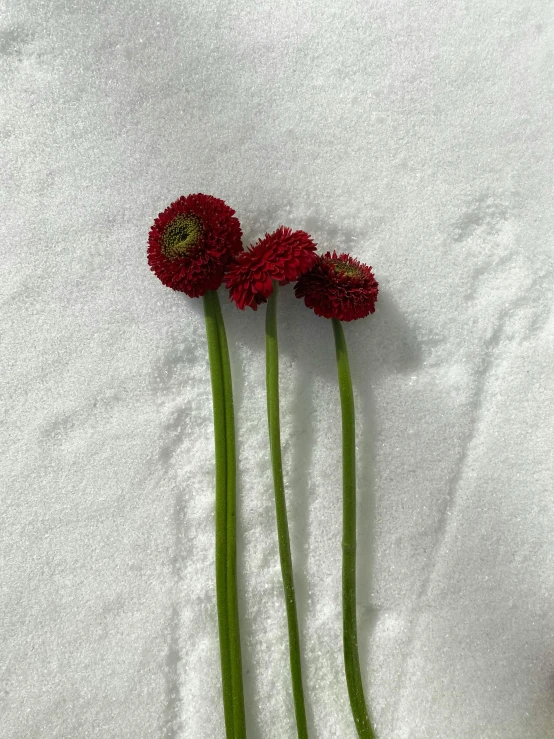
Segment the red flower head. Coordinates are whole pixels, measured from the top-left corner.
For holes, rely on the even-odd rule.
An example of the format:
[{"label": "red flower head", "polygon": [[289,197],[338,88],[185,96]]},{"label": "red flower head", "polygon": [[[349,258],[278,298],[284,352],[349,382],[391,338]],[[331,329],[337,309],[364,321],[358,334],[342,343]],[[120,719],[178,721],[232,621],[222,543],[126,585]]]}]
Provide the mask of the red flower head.
[{"label": "red flower head", "polygon": [[234,215],[235,211],[222,200],[209,195],[199,193],[180,197],[157,217],[149,233],[148,262],[151,269],[163,284],[175,290],[184,292],[191,297],[200,297],[210,290],[216,290],[222,283],[225,269],[230,259],[242,250],[240,222]]},{"label": "red flower head", "polygon": [[256,245],[236,257],[231,264],[225,277],[225,283],[230,292],[230,297],[242,311],[248,306],[256,310],[258,305],[266,302],[273,289],[273,280],[283,284],[297,279],[312,266],[316,258],[316,245],[305,231],[293,231],[289,228],[281,226],[272,234],[265,234],[264,238],[259,240]]},{"label": "red flower head", "polygon": [[378,284],[370,268],[347,254],[337,256],[336,252],[328,253],[318,257],[312,269],[301,277],[295,286],[295,295],[299,298],[304,298],[306,306],[313,309],[316,315],[346,321],[362,318],[375,311],[375,304],[378,294]]}]

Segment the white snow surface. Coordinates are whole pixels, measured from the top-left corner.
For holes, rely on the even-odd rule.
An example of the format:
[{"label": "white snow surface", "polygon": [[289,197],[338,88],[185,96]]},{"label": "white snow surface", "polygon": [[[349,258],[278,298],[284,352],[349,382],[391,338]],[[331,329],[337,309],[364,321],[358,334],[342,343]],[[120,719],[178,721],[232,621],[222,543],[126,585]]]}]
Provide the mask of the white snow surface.
[{"label": "white snow surface", "polygon": [[[357,404],[359,511],[358,621],[363,676],[379,739],[543,739],[554,736],[554,506],[553,501],[554,365],[554,9],[550,0],[340,0],[324,3],[308,0],[120,0],[3,0],[0,21],[2,401],[1,460],[0,737],[7,739],[216,739],[224,737],[214,591],[214,462],[211,395],[202,303],[165,288],[147,268],[145,239],[155,216],[182,193],[205,192],[223,198],[238,212],[247,245],[281,224],[310,231],[321,249],[346,250],[372,265],[382,288],[374,316],[346,325]],[[331,325],[305,308],[288,286],[280,294],[282,439],[311,738],[356,739],[343,674],[340,586],[341,500],[340,412]],[[221,293],[233,364],[239,463],[238,563],[248,738],[287,739],[296,736],[265,418],[264,309],[242,313]]]}]

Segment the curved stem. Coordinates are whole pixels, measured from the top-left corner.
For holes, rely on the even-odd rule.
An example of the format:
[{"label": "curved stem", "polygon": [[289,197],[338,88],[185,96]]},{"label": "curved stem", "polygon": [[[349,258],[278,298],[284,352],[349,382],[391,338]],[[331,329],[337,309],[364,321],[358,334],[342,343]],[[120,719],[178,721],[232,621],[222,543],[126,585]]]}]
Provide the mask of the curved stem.
[{"label": "curved stem", "polygon": [[345,338],[341,323],[336,319],[332,319],[336,349],[338,376],[342,415],[343,491],[342,587],[343,609],[343,635],[345,672],[352,713],[359,737],[363,739],[374,739],[374,734],[368,714],[364,696],[358,652],[356,610],[356,469],[355,446],[355,420],[352,384]]},{"label": "curved stem", "polygon": [[227,544],[227,458],[223,377],[218,327],[214,301],[214,292],[210,291],[204,295],[203,299],[212,388],[214,427],[216,480],[215,488],[215,545],[216,591],[222,683],[226,735],[230,738],[234,737],[231,667],[229,637],[227,591],[227,564],[226,560]]},{"label": "curved stem", "polygon": [[233,694],[233,718],[235,739],[246,739],[246,729],[243,684],[237,582],[236,553],[236,450],[232,380],[227,338],[218,295],[214,292],[214,303],[217,323],[223,380],[226,436],[226,456],[227,460],[226,477],[227,522],[226,527],[227,540],[226,551],[227,601],[232,688]]},{"label": "curved stem", "polygon": [[268,300],[266,316],[266,383],[269,435],[273,477],[280,560],[285,598],[289,640],[290,665],[298,738],[307,739],[308,734],[302,681],[299,632],[298,626],[291,554],[282,466],[280,433],[278,345],[276,316],[277,312],[278,284],[274,282],[273,291]]}]

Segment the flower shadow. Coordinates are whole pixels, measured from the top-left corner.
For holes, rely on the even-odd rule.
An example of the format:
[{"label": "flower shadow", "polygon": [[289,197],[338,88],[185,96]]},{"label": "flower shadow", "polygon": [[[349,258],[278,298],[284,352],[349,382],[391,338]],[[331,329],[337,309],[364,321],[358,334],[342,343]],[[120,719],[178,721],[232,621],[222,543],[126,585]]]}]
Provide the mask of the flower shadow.
[{"label": "flower shadow", "polygon": [[[322,495],[316,471],[314,418],[318,404],[318,388],[322,383],[330,388],[330,397],[335,393],[334,417],[329,416],[324,420],[336,435],[340,420],[335,353],[331,321],[316,316],[294,297],[292,285],[280,289],[278,321],[280,361],[286,368],[281,384],[282,435],[285,469],[285,481],[303,661],[310,651],[305,639],[312,587],[307,575],[310,551],[318,534],[310,524],[310,513],[317,498]],[[376,268],[380,291],[375,314],[365,319],[344,324],[356,399],[358,450],[358,588],[360,653],[363,675],[369,673],[369,644],[378,613],[372,605],[375,514],[375,452],[376,404],[372,387],[381,381],[384,375],[413,372],[421,363],[422,357],[414,327],[409,324],[393,298],[386,279]],[[248,357],[263,367],[265,363],[264,338],[265,305],[256,310],[237,311],[221,290],[221,296],[232,356],[235,403],[238,408],[249,402],[248,374],[240,360],[241,350],[247,349]],[[311,216],[305,222],[289,224],[294,228],[303,228],[314,236],[321,252],[335,248],[339,251],[349,250],[364,261],[364,257],[356,247],[362,236]],[[262,230],[247,234],[250,241],[282,224],[268,211],[259,220]],[[238,537],[239,571],[243,571],[244,542],[239,528]],[[312,732],[314,725],[312,702],[306,689],[308,720]],[[249,720],[255,733],[260,717],[252,715]],[[340,482],[339,487],[328,493],[341,498]],[[244,624],[246,633],[254,631],[254,624]],[[339,444],[336,451],[338,468],[341,461]],[[337,544],[337,556],[340,556],[340,540]],[[340,589],[335,597],[340,604]]]},{"label": "flower shadow", "polygon": [[[369,674],[369,646],[379,611],[372,605],[374,553],[376,548],[375,534],[375,473],[377,412],[373,386],[380,383],[384,375],[413,372],[422,361],[421,353],[417,340],[385,285],[381,290],[375,314],[365,319],[344,324],[354,389],[357,430],[358,555],[357,559],[359,648],[362,674]],[[331,322],[316,316],[298,301],[293,305],[282,310],[281,322],[285,336],[282,353],[290,352],[297,366],[296,382],[290,392],[293,449],[288,476],[290,525],[301,632],[305,633],[311,586],[307,579],[309,553],[319,533],[310,526],[310,511],[319,496],[329,494],[341,499],[340,477],[335,490],[321,489],[322,472],[313,467],[318,462],[313,421],[318,402],[315,383],[331,384],[331,396],[335,395],[334,411],[326,414],[327,431],[320,428],[319,433],[333,433],[337,437],[336,466],[340,469],[340,411],[334,342]],[[285,332],[286,323],[303,327],[298,330]],[[336,556],[340,558],[340,541],[337,541]],[[282,388],[282,403],[286,402],[286,389]],[[336,596],[338,604],[341,597],[339,589]]]}]

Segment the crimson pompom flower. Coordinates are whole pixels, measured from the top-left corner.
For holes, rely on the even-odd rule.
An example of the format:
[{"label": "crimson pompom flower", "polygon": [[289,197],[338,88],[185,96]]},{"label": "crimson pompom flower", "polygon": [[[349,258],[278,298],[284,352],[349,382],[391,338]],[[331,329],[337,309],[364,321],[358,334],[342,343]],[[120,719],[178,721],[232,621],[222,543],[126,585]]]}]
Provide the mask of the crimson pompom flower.
[{"label": "crimson pompom flower", "polygon": [[375,304],[378,294],[378,285],[371,268],[347,254],[337,255],[335,251],[318,256],[312,269],[304,274],[295,286],[295,297],[303,298],[307,307],[312,308],[317,315],[342,321],[349,321],[362,318],[375,311]]},{"label": "crimson pompom flower", "polygon": [[309,234],[301,230],[293,232],[290,228],[282,226],[271,234],[267,234],[248,250],[238,255],[232,262],[225,276],[225,283],[230,292],[230,297],[242,311],[248,306],[256,310],[259,304],[266,302],[273,289],[273,281],[283,284],[296,280],[313,265],[316,258],[316,246]]},{"label": "crimson pompom flower", "polygon": [[181,197],[156,217],[149,234],[147,255],[149,266],[163,284],[175,290],[184,292],[191,297],[201,297],[208,291],[218,289],[222,282],[225,270],[230,259],[242,250],[242,231],[234,210],[222,200],[209,195],[199,193]]}]

